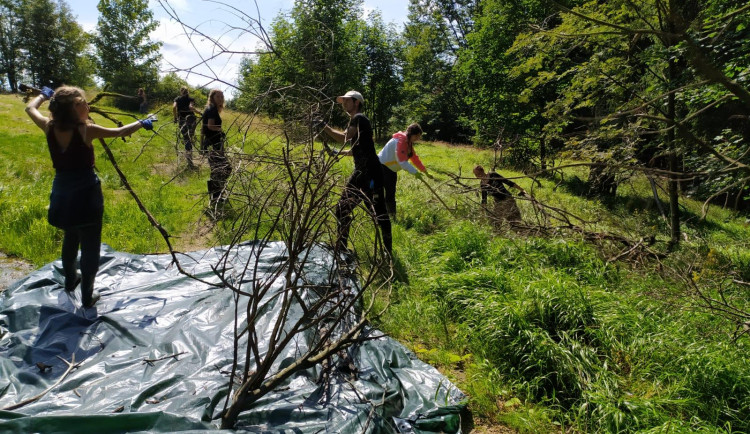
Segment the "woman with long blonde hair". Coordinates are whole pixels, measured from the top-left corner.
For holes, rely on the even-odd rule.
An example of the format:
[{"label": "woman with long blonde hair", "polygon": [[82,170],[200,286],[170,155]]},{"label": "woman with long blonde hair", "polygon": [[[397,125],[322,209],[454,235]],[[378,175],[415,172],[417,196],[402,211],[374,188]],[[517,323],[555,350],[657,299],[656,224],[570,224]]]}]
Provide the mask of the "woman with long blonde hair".
[{"label": "woman with long blonde hair", "polygon": [[[82,303],[85,308],[93,307],[99,298],[99,292],[94,290],[94,282],[99,263],[103,209],[103,199],[100,180],[94,171],[94,157],[93,140],[130,135],[140,128],[153,129],[152,121],[147,118],[118,128],[107,128],[93,124],[89,119],[89,108],[83,91],[77,87],[61,86],[54,91],[46,87],[42,88],[41,94],[30,100],[26,107],[26,112],[36,125],[44,131],[51,159],[56,172],[51,191],[48,218],[50,224],[63,230],[62,258],[65,291],[73,291],[81,282]],[[50,117],[43,116],[39,110],[43,102],[49,100]],[[80,274],[77,269],[76,262],[79,246],[81,251]]]},{"label": "woman with long blonde hair", "polygon": [[203,152],[208,151],[208,160],[210,168],[210,179],[206,182],[209,195],[209,208],[213,209],[223,204],[226,199],[224,191],[228,179],[231,173],[231,165],[226,157],[224,149],[226,137],[222,127],[222,120],[220,115],[224,108],[224,93],[218,89],[212,89],[209,93],[206,107],[203,113],[202,124],[202,141],[201,148]]}]

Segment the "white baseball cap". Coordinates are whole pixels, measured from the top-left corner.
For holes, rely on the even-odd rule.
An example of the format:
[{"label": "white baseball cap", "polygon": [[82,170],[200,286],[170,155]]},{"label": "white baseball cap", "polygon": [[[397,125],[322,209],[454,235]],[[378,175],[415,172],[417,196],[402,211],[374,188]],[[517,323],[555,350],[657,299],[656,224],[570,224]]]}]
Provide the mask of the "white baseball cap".
[{"label": "white baseball cap", "polygon": [[365,101],[361,93],[353,90],[349,90],[345,95],[336,97],[336,102],[341,103],[343,98],[353,98],[359,100],[361,104]]}]

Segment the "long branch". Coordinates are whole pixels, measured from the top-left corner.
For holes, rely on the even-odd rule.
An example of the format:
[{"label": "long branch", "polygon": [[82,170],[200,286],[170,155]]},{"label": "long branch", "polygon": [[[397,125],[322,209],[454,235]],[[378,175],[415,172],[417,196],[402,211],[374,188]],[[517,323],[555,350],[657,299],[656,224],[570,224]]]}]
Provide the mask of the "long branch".
[{"label": "long branch", "polygon": [[187,272],[182,266],[170,241],[170,235],[166,230],[147,209],[137,194],[131,186],[126,176],[120,168],[110,148],[103,139],[99,139],[99,141],[105,151],[106,155],[117,173],[123,185],[133,198],[139,208],[146,216],[153,227],[157,229],[166,243],[173,261],[179,272],[202,283],[219,288],[221,285],[202,279]]},{"label": "long branch", "polygon": [[75,363],[75,353],[73,353],[70,362],[58,356],[57,357],[68,365],[67,369],[59,379],[52,385],[40,393],[28,399],[22,401],[16,404],[11,405],[3,408],[2,411],[12,411],[37,401],[62,382],[69,374],[72,370],[78,367],[81,363]]}]

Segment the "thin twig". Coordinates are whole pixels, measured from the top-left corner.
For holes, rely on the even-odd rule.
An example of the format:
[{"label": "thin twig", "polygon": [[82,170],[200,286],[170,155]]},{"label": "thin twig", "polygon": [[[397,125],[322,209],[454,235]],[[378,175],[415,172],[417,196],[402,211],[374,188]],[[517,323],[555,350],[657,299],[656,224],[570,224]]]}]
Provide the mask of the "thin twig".
[{"label": "thin twig", "polygon": [[154,359],[143,359],[142,363],[145,363],[149,365],[149,366],[153,366],[154,363],[163,360],[173,358],[177,361],[177,357],[181,355],[186,354],[186,352],[181,352],[175,354],[169,355]]},{"label": "thin twig", "polygon": [[80,366],[80,363],[75,363],[75,353],[73,353],[71,357],[71,361],[69,362],[58,355],[57,357],[68,365],[67,369],[59,379],[52,385],[37,395],[13,405],[7,406],[1,410],[8,411],[12,411],[37,401],[62,382],[68,375],[72,370]]}]

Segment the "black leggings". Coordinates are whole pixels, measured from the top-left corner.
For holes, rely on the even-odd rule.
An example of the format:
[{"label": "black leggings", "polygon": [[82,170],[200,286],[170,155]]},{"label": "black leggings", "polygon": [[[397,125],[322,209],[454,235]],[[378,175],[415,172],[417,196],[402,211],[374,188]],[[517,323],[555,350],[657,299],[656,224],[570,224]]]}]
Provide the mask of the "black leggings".
[{"label": "black leggings", "polygon": [[179,117],[179,132],[182,139],[184,143],[185,150],[190,151],[193,149],[193,139],[195,135],[196,123],[196,118],[193,116],[187,116],[185,117]]},{"label": "black leggings", "polygon": [[392,251],[392,244],[391,223],[385,205],[383,190],[382,186],[376,185],[372,188],[360,185],[351,177],[347,183],[337,205],[335,214],[338,224],[338,236],[336,246],[337,251],[345,251],[347,246],[350,227],[352,222],[352,211],[364,200],[369,212],[375,216],[380,229],[384,247],[390,255]]},{"label": "black leggings", "polygon": [[210,201],[213,204],[222,198],[229,177],[232,171],[232,167],[223,150],[209,150],[208,158],[210,169],[210,176],[207,182],[207,188],[209,193]]},{"label": "black leggings", "polygon": [[80,245],[81,255],[80,265],[81,273],[82,303],[89,306],[94,286],[94,281],[99,267],[102,224],[100,220],[98,223],[64,230],[64,235],[62,247],[62,260],[65,277],[65,289],[74,290],[77,279],[76,257]]},{"label": "black leggings", "polygon": [[396,214],[396,187],[398,178],[398,174],[390,169],[385,165],[380,164],[383,172],[383,180],[385,197],[384,198],[386,208],[388,213],[391,218],[395,218]]}]

